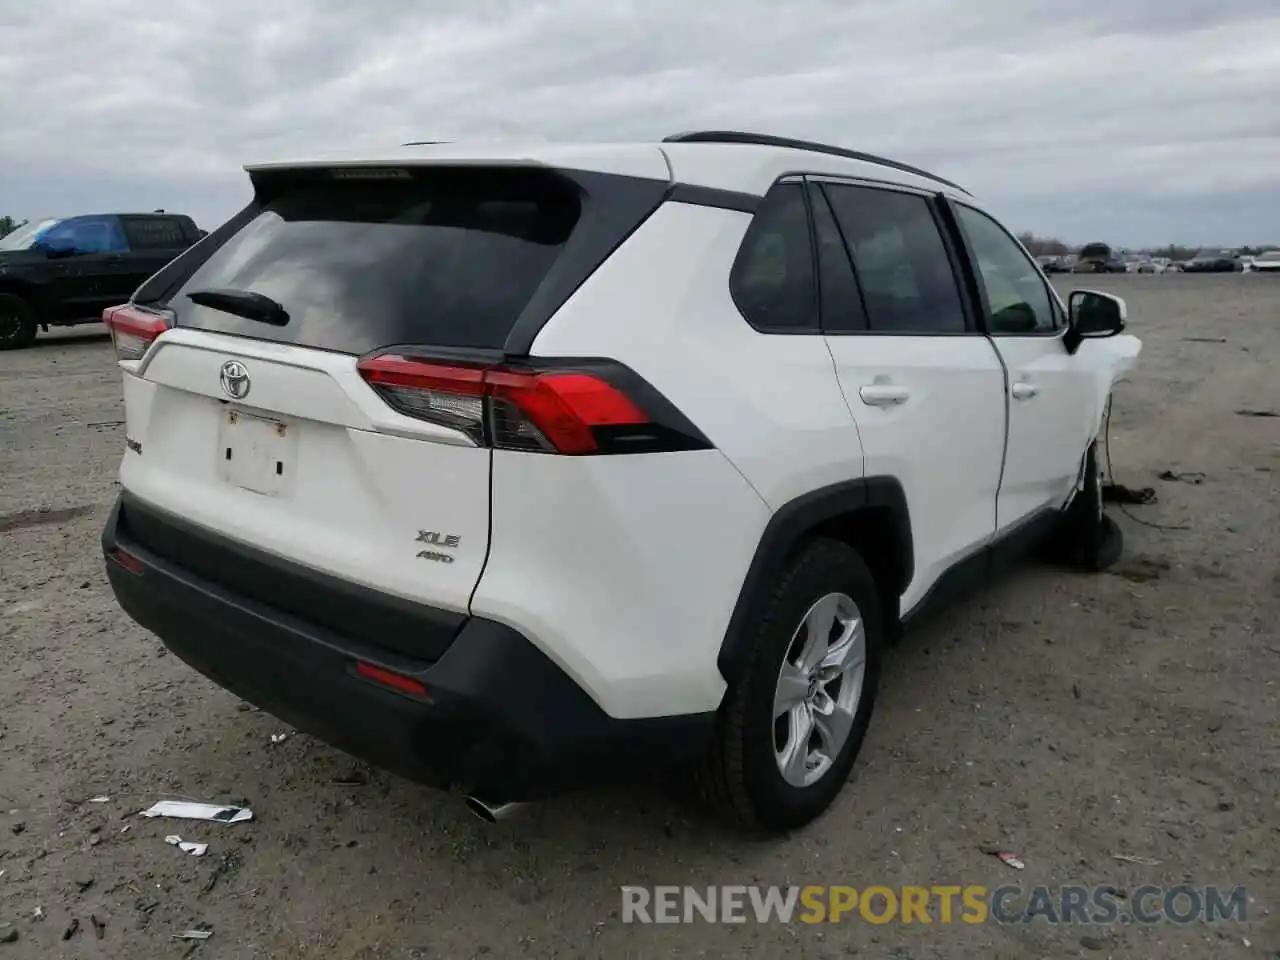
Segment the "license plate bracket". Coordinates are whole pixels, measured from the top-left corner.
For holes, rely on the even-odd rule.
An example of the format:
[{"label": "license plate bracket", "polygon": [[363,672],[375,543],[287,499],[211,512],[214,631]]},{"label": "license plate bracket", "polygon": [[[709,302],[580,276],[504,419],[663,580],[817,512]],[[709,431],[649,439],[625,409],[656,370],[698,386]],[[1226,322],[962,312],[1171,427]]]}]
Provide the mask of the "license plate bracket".
[{"label": "license plate bracket", "polygon": [[221,419],[217,455],[219,476],[226,482],[262,495],[277,496],[287,495],[292,489],[296,462],[296,429],[284,421],[254,416],[235,409],[227,409]]}]

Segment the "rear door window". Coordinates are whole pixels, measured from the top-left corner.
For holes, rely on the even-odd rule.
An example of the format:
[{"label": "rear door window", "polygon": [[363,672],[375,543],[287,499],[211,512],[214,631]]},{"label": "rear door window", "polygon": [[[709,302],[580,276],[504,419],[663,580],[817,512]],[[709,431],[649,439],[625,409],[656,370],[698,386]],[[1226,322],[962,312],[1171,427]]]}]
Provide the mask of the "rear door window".
[{"label": "rear door window", "polygon": [[174,217],[154,216],[128,216],[122,218],[123,226],[131,249],[137,252],[179,250],[185,248],[188,244],[181,221]]},{"label": "rear door window", "polygon": [[831,183],[823,186],[850,253],[865,305],[871,331],[903,335],[965,333],[966,320],[959,286],[944,242],[926,197],[897,191],[855,185]]},{"label": "rear door window", "polygon": [[[445,170],[428,168],[405,177],[370,179],[305,176],[277,184],[250,220],[202,263],[168,301],[179,325],[354,354],[397,343],[467,348],[501,348],[520,315],[559,258],[580,216],[580,203],[573,185],[548,170]],[[186,293],[219,288],[263,294],[281,304],[290,319],[283,326],[265,324],[192,303]]]}]

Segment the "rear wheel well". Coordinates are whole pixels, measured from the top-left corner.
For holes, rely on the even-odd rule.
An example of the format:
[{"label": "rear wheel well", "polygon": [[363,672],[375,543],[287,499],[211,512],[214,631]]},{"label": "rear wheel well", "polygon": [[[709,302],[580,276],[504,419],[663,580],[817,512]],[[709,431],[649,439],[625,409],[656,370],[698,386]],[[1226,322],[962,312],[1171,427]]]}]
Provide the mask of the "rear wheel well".
[{"label": "rear wheel well", "polygon": [[34,285],[19,280],[9,279],[0,279],[0,294],[6,294],[20,298],[35,312],[37,321],[44,325],[45,321],[41,292],[39,288]]},{"label": "rear wheel well", "polygon": [[878,587],[887,627],[893,625],[898,618],[900,599],[908,584],[907,566],[909,559],[900,534],[899,521],[888,506],[872,506],[831,517],[808,531],[797,546],[797,550],[806,542],[815,537],[835,539],[848,545],[859,554],[871,573]]}]

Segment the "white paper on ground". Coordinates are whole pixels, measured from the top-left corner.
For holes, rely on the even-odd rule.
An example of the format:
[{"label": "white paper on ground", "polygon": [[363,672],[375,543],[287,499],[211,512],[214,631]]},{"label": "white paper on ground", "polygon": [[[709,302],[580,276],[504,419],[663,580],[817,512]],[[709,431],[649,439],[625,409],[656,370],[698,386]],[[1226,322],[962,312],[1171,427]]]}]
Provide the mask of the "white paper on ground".
[{"label": "white paper on ground", "polygon": [[147,810],[140,812],[143,817],[163,817],[233,823],[251,820],[253,816],[252,811],[248,808],[182,801],[160,801]]},{"label": "white paper on ground", "polygon": [[185,853],[195,856],[203,856],[207,850],[209,844],[185,841],[179,835],[170,835],[165,837],[165,842],[177,847]]}]

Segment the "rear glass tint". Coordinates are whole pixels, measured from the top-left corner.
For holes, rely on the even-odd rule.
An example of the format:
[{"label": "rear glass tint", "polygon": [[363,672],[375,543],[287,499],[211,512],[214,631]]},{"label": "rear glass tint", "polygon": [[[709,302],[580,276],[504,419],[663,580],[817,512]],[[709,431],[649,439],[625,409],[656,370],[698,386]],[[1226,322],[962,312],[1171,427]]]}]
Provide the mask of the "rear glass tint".
[{"label": "rear glass tint", "polygon": [[[560,255],[579,218],[580,206],[574,186],[551,173],[528,170],[434,170],[409,178],[361,179],[314,174],[276,184],[258,212],[186,280],[169,301],[179,325],[355,354],[396,343],[452,347],[501,348],[516,321]],[[249,291],[277,300],[290,319],[278,327],[193,304],[185,294],[210,288]]]}]

